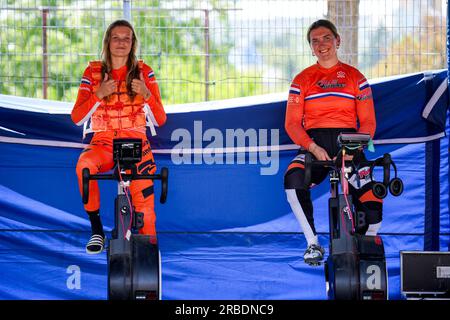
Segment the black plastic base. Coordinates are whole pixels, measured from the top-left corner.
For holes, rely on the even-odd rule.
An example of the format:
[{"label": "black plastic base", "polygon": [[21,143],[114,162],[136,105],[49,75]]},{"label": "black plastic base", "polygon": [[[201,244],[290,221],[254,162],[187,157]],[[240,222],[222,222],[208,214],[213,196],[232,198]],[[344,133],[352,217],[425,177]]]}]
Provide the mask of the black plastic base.
[{"label": "black plastic base", "polygon": [[325,273],[328,289],[328,298],[334,300],[385,300],[388,298],[387,287],[387,277],[384,248],[381,238],[369,236],[356,235],[351,238],[355,246],[350,245],[346,247],[350,249],[346,253],[339,240],[333,240],[333,247],[338,253],[332,252],[329,256],[325,265]]},{"label": "black plastic base", "polygon": [[150,236],[132,234],[129,241],[125,239],[114,239],[110,240],[108,256],[108,299],[113,300],[133,300],[137,299],[152,300],[158,300],[160,296],[160,263],[159,250],[157,245],[150,243]]}]

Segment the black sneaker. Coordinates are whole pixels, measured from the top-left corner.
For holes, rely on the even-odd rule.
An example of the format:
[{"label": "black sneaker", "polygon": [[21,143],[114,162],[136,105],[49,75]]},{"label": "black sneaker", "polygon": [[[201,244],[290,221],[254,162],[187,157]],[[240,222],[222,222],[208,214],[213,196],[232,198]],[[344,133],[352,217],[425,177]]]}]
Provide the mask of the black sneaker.
[{"label": "black sneaker", "polygon": [[86,252],[89,254],[97,254],[102,252],[104,248],[104,244],[106,239],[105,236],[98,234],[93,234],[90,239],[86,246]]},{"label": "black sneaker", "polygon": [[310,245],[309,245],[304,254],[304,260],[307,264],[312,266],[316,266],[320,265],[322,260],[323,260],[323,256],[325,252],[323,248],[320,245],[316,244],[312,244]]}]

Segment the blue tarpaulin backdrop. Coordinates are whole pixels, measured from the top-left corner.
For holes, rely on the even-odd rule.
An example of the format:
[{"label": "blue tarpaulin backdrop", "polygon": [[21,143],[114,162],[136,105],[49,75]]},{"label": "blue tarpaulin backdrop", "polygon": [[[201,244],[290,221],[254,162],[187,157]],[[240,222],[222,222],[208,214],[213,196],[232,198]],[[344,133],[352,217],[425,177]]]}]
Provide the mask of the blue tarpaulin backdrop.
[{"label": "blue tarpaulin backdrop", "polygon": [[[159,168],[168,167],[170,172],[168,202],[164,205],[156,203],[158,236],[162,261],[162,299],[327,299],[323,268],[308,267],[301,261],[306,242],[288,205],[283,188],[283,172],[297,151],[283,128],[287,94],[278,95],[270,95],[196,104],[167,106],[168,120],[151,142]],[[81,151],[81,129],[70,121],[71,104],[51,101],[0,95],[0,299],[107,299],[106,254],[86,255],[84,247],[90,235],[90,227],[79,196],[74,166]],[[405,183],[405,193],[396,199],[390,195],[385,199],[383,224],[380,232],[385,243],[389,280],[389,298],[401,300],[399,254],[401,250],[449,250],[448,169],[448,139],[445,135],[448,103],[447,71],[430,72],[372,81],[377,116],[376,151],[366,155],[373,159],[389,151],[398,166],[398,173]],[[327,198],[329,185],[327,181],[313,190],[316,226],[323,244],[328,242]],[[113,181],[101,181],[102,217],[108,235],[113,225],[113,200],[118,189]],[[246,133],[246,149],[239,149],[233,134]],[[182,158],[178,151],[184,148],[185,153]],[[158,196],[159,185],[158,181],[155,188]],[[266,145],[273,146],[268,153]]]}]

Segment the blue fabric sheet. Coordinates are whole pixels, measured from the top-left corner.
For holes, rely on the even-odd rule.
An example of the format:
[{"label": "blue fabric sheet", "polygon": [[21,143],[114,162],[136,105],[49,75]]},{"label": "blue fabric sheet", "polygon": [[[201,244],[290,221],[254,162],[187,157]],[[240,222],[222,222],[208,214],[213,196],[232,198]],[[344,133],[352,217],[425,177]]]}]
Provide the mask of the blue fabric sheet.
[{"label": "blue fabric sheet", "polygon": [[[194,105],[168,106],[168,122],[151,142],[158,168],[169,167],[169,193],[166,205],[156,202],[158,236],[162,261],[162,299],[326,299],[323,268],[306,267],[301,258],[305,247],[305,240],[287,202],[283,187],[283,173],[296,152],[284,129],[285,95],[281,96],[255,97]],[[82,207],[74,168],[81,150],[81,129],[70,121],[70,104],[0,95],[0,234],[0,299],[107,299],[106,255],[86,255],[84,246],[90,234],[89,222]],[[372,159],[390,152],[398,167],[398,173],[405,183],[404,195],[396,198],[389,195],[384,202],[383,224],[380,232],[385,244],[389,279],[389,298],[401,300],[399,250],[423,250],[426,227],[426,164],[425,157],[426,141],[439,141],[439,176],[433,177],[439,181],[438,230],[434,236],[441,250],[449,249],[450,221],[448,207],[448,139],[439,124],[424,118],[421,114],[434,92],[446,77],[446,71],[432,72],[431,90],[427,90],[425,83],[430,76],[420,73],[372,83],[378,123],[374,153],[366,153]],[[261,175],[261,169],[269,165],[249,162],[252,152],[239,153],[232,148],[233,162],[222,164],[193,163],[175,164],[169,150],[180,146],[180,140],[174,138],[178,129],[194,138],[190,148],[209,148],[214,141],[205,139],[204,133],[210,128],[226,137],[227,129],[257,130],[278,130],[279,157],[274,175]],[[328,219],[327,206],[329,185],[326,181],[312,190],[316,225],[322,244],[328,243]],[[102,205],[101,213],[108,236],[113,225],[113,200],[118,189],[114,182],[100,181]],[[264,141],[248,139],[245,147],[261,147],[277,142],[275,136]],[[243,165],[236,163],[239,155],[245,156]],[[156,200],[161,190],[157,181],[155,186]],[[201,135],[195,133],[201,123]]]}]

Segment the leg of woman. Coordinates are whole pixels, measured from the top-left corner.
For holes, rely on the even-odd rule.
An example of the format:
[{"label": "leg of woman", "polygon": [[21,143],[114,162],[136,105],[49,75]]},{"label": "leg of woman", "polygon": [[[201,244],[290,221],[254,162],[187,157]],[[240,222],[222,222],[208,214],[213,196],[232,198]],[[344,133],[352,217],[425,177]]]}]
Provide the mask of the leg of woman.
[{"label": "leg of woman", "polygon": [[[323,259],[324,250],[319,243],[314,223],[313,208],[309,187],[304,185],[304,153],[301,153],[296,156],[288,167],[284,179],[284,187],[286,192],[287,198],[292,210],[298,221],[305,236],[308,246],[304,256],[306,262],[314,263]],[[312,182],[318,184],[324,180],[327,174],[327,170],[313,170],[312,175]]]},{"label": "leg of woman", "polygon": [[[91,174],[95,174],[107,171],[111,169],[113,165],[112,158],[112,150],[110,147],[102,145],[91,144],[84,149],[79,158],[76,168],[80,193],[82,194],[83,187],[82,180],[82,172],[84,168],[88,168]],[[92,235],[86,247],[86,251],[91,254],[99,253],[103,250],[104,242],[104,232],[99,213],[100,205],[100,195],[97,181],[93,180],[89,182],[89,199],[87,204],[83,204],[85,209],[88,214],[91,224]]]},{"label": "leg of woman", "polygon": [[350,176],[349,181],[349,191],[352,196],[356,212],[361,211],[365,213],[366,227],[358,231],[359,233],[372,236],[375,236],[381,226],[382,214],[383,200],[375,197],[372,190],[372,187],[374,183],[370,178],[370,167],[363,167],[358,170],[358,172]]},{"label": "leg of woman", "polygon": [[[144,216],[144,226],[139,231],[140,234],[150,235],[152,242],[156,243],[156,217],[154,207],[154,186],[152,180],[136,180],[131,182],[130,188],[132,199],[136,212],[141,212]],[[156,172],[156,168],[153,156],[150,149],[150,146],[147,140],[144,140],[142,154],[143,155],[142,160],[137,166],[138,173],[143,174],[153,174]]]}]

